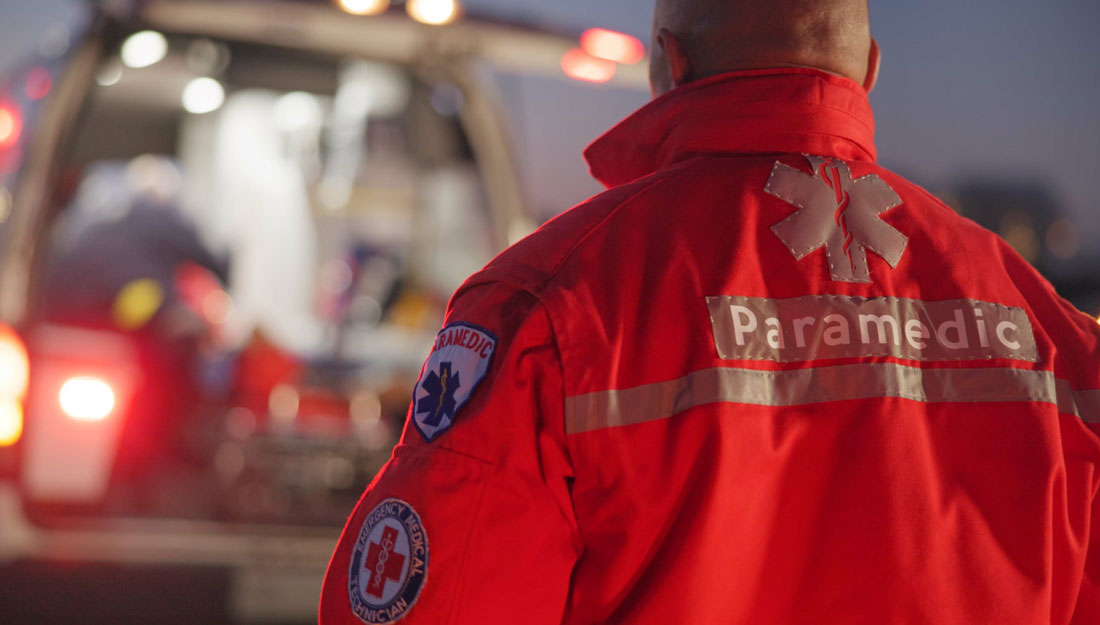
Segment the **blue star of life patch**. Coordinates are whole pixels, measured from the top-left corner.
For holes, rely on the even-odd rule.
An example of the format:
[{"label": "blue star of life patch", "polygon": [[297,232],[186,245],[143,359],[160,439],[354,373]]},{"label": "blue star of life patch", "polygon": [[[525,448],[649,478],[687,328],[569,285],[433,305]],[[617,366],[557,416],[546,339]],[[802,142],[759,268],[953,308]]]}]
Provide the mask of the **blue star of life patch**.
[{"label": "blue star of life patch", "polygon": [[459,410],[463,407],[486,374],[497,343],[496,337],[486,330],[464,322],[456,322],[448,325],[439,332],[432,352],[415,387],[412,416],[415,426],[426,441],[430,442],[452,426]]}]

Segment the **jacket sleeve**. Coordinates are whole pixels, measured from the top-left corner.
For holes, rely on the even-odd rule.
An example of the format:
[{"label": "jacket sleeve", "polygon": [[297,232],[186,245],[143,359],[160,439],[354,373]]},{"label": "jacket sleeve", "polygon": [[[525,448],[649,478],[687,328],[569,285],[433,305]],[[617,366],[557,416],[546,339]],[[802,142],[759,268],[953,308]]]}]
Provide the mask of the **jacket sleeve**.
[{"label": "jacket sleeve", "polygon": [[1084,571],[1074,613],[1070,625],[1092,625],[1100,622],[1100,493],[1096,493],[1094,497],[1091,513],[1088,550],[1085,561]]},{"label": "jacket sleeve", "polygon": [[[561,623],[572,570],[581,548],[570,498],[572,471],[565,444],[561,369],[550,320],[534,296],[497,284],[476,285],[456,296],[431,356],[422,371],[402,437],[389,462],[366,490],[349,519],[329,565],[322,591],[319,620],[323,625],[391,622],[400,618],[403,625],[521,622],[533,625]],[[483,374],[462,359],[466,347],[490,356]],[[486,336],[496,340],[494,347],[487,347]]]}]

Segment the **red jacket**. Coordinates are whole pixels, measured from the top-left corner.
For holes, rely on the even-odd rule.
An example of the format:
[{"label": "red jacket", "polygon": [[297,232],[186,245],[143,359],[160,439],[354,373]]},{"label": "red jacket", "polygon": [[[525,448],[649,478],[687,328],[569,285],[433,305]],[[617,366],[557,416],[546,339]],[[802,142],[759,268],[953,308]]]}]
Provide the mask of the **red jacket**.
[{"label": "red jacket", "polygon": [[405,436],[350,518],[324,580],[321,623],[544,624],[980,624],[1100,624],[1100,325],[1058,297],[1047,282],[997,237],[958,215],[920,188],[875,164],[872,115],[864,91],[851,81],[811,69],[744,71],[692,83],[650,103],[592,145],[586,156],[608,191],[554,219],[471,277],[452,299],[447,321],[417,385]]}]

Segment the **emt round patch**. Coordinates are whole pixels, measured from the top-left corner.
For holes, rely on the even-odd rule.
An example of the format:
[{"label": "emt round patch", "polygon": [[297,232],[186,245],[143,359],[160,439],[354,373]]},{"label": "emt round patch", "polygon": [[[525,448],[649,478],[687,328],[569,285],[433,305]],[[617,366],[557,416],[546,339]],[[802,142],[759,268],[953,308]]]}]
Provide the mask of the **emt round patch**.
[{"label": "emt round patch", "polygon": [[416,427],[426,441],[430,442],[452,426],[458,411],[468,400],[477,386],[486,375],[497,341],[493,333],[464,322],[456,322],[448,325],[440,331],[432,351],[414,390],[413,422]]},{"label": "emt round patch", "polygon": [[429,555],[428,538],[419,516],[411,505],[399,499],[391,498],[380,502],[367,516],[363,523],[351,557],[348,587],[351,609],[364,623],[375,624],[389,623],[405,616],[415,603],[426,579]]}]

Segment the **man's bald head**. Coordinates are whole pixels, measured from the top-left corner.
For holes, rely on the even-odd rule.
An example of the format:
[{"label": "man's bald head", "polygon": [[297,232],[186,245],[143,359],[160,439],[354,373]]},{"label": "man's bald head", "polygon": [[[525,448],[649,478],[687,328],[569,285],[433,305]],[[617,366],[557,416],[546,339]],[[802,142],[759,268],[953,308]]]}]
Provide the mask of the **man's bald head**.
[{"label": "man's bald head", "polygon": [[842,75],[869,86],[877,69],[877,46],[872,51],[867,0],[657,0],[654,16],[650,72],[651,86],[656,97],[683,83],[733,70],[789,66],[809,66]]}]

